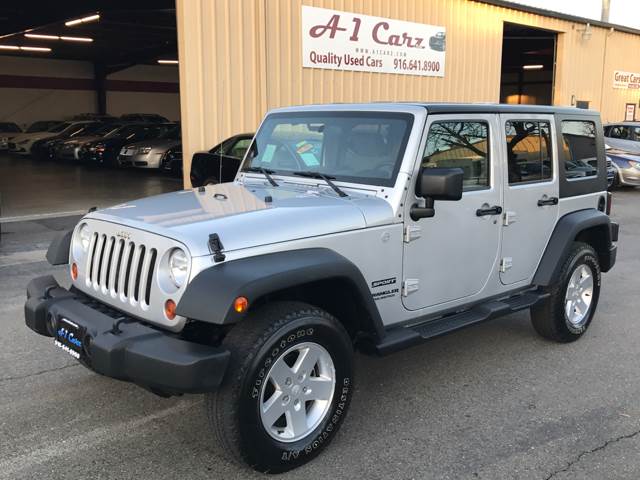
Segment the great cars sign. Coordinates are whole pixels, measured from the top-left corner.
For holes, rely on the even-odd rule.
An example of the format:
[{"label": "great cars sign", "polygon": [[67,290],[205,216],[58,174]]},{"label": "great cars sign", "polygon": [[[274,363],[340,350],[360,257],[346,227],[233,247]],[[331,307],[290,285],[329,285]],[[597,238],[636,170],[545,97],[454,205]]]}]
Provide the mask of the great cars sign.
[{"label": "great cars sign", "polygon": [[621,89],[640,89],[640,73],[636,73],[620,71],[614,71],[613,87]]},{"label": "great cars sign", "polygon": [[302,45],[303,67],[315,68],[444,77],[445,65],[446,32],[444,27],[416,23],[307,6],[302,6]]}]

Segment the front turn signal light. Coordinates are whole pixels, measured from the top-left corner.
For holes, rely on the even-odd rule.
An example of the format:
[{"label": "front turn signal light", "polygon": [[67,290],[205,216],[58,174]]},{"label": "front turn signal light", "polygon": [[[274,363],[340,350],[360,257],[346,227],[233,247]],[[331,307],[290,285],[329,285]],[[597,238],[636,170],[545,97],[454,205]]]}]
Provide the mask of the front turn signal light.
[{"label": "front turn signal light", "polygon": [[249,303],[247,298],[242,296],[235,298],[234,305],[234,310],[238,313],[244,313],[248,308]]},{"label": "front turn signal light", "polygon": [[176,303],[172,299],[168,299],[165,303],[164,310],[165,316],[170,320],[171,320],[175,319],[176,315]]},{"label": "front turn signal light", "polygon": [[71,276],[74,281],[78,278],[78,268],[76,263],[74,261],[71,266]]}]

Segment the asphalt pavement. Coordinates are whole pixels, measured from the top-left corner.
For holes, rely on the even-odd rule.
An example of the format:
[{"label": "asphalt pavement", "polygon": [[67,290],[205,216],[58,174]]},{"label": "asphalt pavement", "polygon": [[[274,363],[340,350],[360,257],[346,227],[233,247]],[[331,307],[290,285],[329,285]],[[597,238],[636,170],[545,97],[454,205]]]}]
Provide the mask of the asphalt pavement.
[{"label": "asphalt pavement", "polygon": [[[571,345],[554,344],[535,335],[525,311],[480,325],[385,358],[356,357],[356,393],[344,426],[328,449],[312,463],[278,478],[294,479],[635,479],[640,478],[640,328],[639,322],[640,222],[638,212],[640,190],[616,191],[613,216],[621,223],[618,262],[613,271],[604,275],[598,312],[586,336]],[[49,266],[43,258],[47,243],[56,232],[70,227],[74,217],[3,225],[0,258],[0,479],[225,479],[266,478],[231,462],[209,433],[201,395],[162,399],[137,387],[93,374],[54,346],[51,339],[36,335],[24,326],[23,309],[26,283],[34,276],[53,273],[60,282],[68,285],[66,268]]]}]

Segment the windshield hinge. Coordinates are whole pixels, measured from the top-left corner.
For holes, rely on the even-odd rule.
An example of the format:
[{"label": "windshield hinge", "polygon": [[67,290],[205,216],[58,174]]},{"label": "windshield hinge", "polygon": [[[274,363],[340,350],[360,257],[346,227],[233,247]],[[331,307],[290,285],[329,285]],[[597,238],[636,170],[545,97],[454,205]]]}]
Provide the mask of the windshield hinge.
[{"label": "windshield hinge", "polygon": [[213,260],[217,263],[225,260],[225,256],[222,252],[224,247],[217,233],[209,234],[209,247],[211,251],[214,255]]}]

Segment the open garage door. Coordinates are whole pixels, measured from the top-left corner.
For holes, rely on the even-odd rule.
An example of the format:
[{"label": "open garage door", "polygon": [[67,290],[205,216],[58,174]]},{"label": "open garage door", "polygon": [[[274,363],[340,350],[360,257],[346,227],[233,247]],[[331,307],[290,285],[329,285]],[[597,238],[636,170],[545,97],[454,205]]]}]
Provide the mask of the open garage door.
[{"label": "open garage door", "polygon": [[504,23],[503,38],[500,99],[501,103],[549,105],[553,104],[553,95],[557,33],[552,31],[510,23]]},{"label": "open garage door", "polygon": [[45,2],[26,0],[20,2],[4,2],[0,8],[0,167],[0,223],[25,219],[83,212],[92,207],[106,207],[132,199],[182,189],[179,87],[175,9],[175,0],[140,0],[135,2],[115,0]]}]

